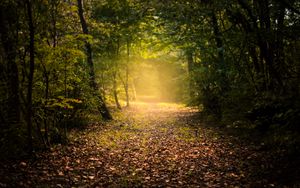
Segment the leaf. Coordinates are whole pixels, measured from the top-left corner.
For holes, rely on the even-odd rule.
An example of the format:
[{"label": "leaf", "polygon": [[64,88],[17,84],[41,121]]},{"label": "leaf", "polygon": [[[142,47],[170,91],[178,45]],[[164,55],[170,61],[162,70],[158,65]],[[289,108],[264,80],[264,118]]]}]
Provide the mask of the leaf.
[{"label": "leaf", "polygon": [[64,176],[64,173],[62,171],[58,171],[58,175],[60,176]]}]

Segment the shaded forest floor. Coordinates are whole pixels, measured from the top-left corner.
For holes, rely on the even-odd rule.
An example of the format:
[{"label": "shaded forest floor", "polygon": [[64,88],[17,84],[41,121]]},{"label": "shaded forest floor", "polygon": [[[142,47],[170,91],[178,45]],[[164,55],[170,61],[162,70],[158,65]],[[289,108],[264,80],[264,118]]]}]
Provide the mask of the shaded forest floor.
[{"label": "shaded forest floor", "polygon": [[196,109],[190,108],[175,104],[157,103],[144,103],[133,103],[131,107],[115,113],[115,120],[104,124],[98,123],[93,123],[83,130],[73,130],[70,134],[70,142],[66,145],[57,145],[49,151],[44,153],[38,153],[35,160],[4,161],[0,162],[0,187],[270,187],[299,186],[299,161],[287,158],[283,152],[270,151],[261,144],[255,144],[239,138],[219,128],[206,125],[200,121],[199,114]]}]

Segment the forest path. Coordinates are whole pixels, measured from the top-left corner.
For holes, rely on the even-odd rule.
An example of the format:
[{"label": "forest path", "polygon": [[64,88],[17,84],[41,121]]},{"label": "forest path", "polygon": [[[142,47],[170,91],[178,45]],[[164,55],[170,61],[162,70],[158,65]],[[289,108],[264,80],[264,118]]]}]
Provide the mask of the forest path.
[{"label": "forest path", "polygon": [[[103,125],[95,123],[84,130],[73,131],[70,135],[70,143],[65,146],[58,145],[49,152],[39,155],[34,162],[21,162],[8,172],[3,172],[5,178],[0,181],[0,186],[25,187],[242,187],[264,185],[272,187],[274,185],[262,178],[256,181],[256,177],[251,174],[253,165],[259,156],[254,148],[244,146],[232,137],[223,135],[214,128],[210,128],[201,124],[196,109],[185,107],[177,104],[136,102],[131,104],[131,107],[124,109],[120,112],[116,112],[114,120]],[[256,176],[260,174],[257,170]]]}]

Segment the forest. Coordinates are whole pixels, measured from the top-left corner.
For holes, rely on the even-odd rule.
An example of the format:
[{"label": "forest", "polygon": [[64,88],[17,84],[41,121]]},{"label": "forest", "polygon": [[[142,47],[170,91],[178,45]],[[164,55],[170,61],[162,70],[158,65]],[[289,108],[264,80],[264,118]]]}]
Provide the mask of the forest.
[{"label": "forest", "polygon": [[0,187],[296,187],[300,186],[300,147],[300,52],[300,2],[295,0],[86,0],[0,0]]}]

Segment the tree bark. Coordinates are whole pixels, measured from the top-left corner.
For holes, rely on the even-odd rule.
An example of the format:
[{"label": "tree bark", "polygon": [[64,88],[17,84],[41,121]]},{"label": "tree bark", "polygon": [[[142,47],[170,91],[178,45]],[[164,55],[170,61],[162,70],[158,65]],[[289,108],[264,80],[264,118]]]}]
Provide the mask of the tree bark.
[{"label": "tree bark", "polygon": [[[47,71],[45,66],[43,66],[44,70],[44,74],[42,75],[44,75],[45,89],[45,98],[46,102],[48,102],[47,101],[49,97],[49,72]],[[49,129],[48,122],[47,118],[44,117],[44,129],[45,127],[44,137],[47,148],[48,147],[50,146],[49,137],[48,139],[49,135]],[[44,113],[47,114],[47,109],[48,108],[44,107]],[[47,103],[45,105],[46,107]]]},{"label": "tree bark", "polygon": [[[121,109],[121,106],[119,102],[117,87],[117,80],[118,66],[119,54],[120,46],[120,42],[119,37],[117,40],[116,47],[114,48],[113,42],[111,42],[112,49],[115,49],[114,53],[111,57],[112,60],[113,58],[113,66],[114,64],[113,70],[114,68],[113,73],[113,92],[116,105],[117,108],[120,109]],[[114,55],[116,56],[113,56]]]},{"label": "tree bark", "polygon": [[[101,95],[98,91],[97,82],[96,84],[95,78],[95,74],[93,61],[92,56],[92,49],[91,44],[87,41],[85,41],[85,45],[87,58],[87,61],[89,69],[89,74],[90,78],[89,83],[91,87],[94,91],[94,96],[97,97],[97,98],[99,102],[98,109],[104,120],[110,120],[113,118],[112,117]],[[89,34],[88,27],[86,21],[84,17],[84,12],[82,4],[82,0],[77,0],[78,6],[78,13],[80,20],[80,21],[82,28],[83,33],[88,35]]]},{"label": "tree bark", "polygon": [[188,66],[189,82],[189,94],[191,99],[193,99],[195,95],[194,81],[193,78],[195,75],[193,75],[194,68],[194,64],[193,55],[192,49],[187,49],[186,53]]},{"label": "tree bark", "polygon": [[224,48],[222,39],[222,35],[220,31],[217,18],[214,12],[211,16],[214,36],[218,52],[218,58],[219,62],[217,64],[217,69],[219,69],[220,75],[220,81],[219,79],[221,85],[220,86],[222,90],[221,93],[224,94],[224,92],[228,91],[229,87],[229,82],[226,75],[226,67],[224,59]]},{"label": "tree bark", "polygon": [[16,7],[9,2],[5,3],[0,3],[0,42],[2,54],[0,55],[3,62],[0,63],[0,99],[1,97],[0,106],[0,133],[3,138],[4,135],[4,139],[9,139],[5,147],[10,147],[12,143],[13,145],[20,144],[15,136],[16,131],[19,129],[21,121],[21,108],[19,88],[19,73],[16,61],[17,54],[18,34],[17,24],[18,22],[18,15],[16,15]]},{"label": "tree bark", "polygon": [[128,38],[127,40],[127,59],[126,68],[124,87],[126,95],[126,105],[128,108],[130,104],[129,103],[129,86],[128,88],[129,84],[129,70],[130,54],[130,43]]},{"label": "tree bark", "polygon": [[30,155],[32,154],[33,150],[32,130],[32,120],[33,116],[32,103],[32,95],[33,85],[34,71],[34,67],[35,63],[34,56],[35,49],[34,42],[35,29],[34,28],[32,12],[32,5],[30,0],[26,0],[27,13],[28,17],[29,35],[30,35],[29,44],[29,55],[30,53],[29,66],[28,84],[27,91],[27,112],[26,116],[28,140],[28,150]]},{"label": "tree bark", "polygon": [[117,80],[116,82],[117,76],[117,71],[115,70],[113,74],[113,92],[116,105],[117,108],[120,109],[121,109],[121,106],[119,102],[117,88]]}]

